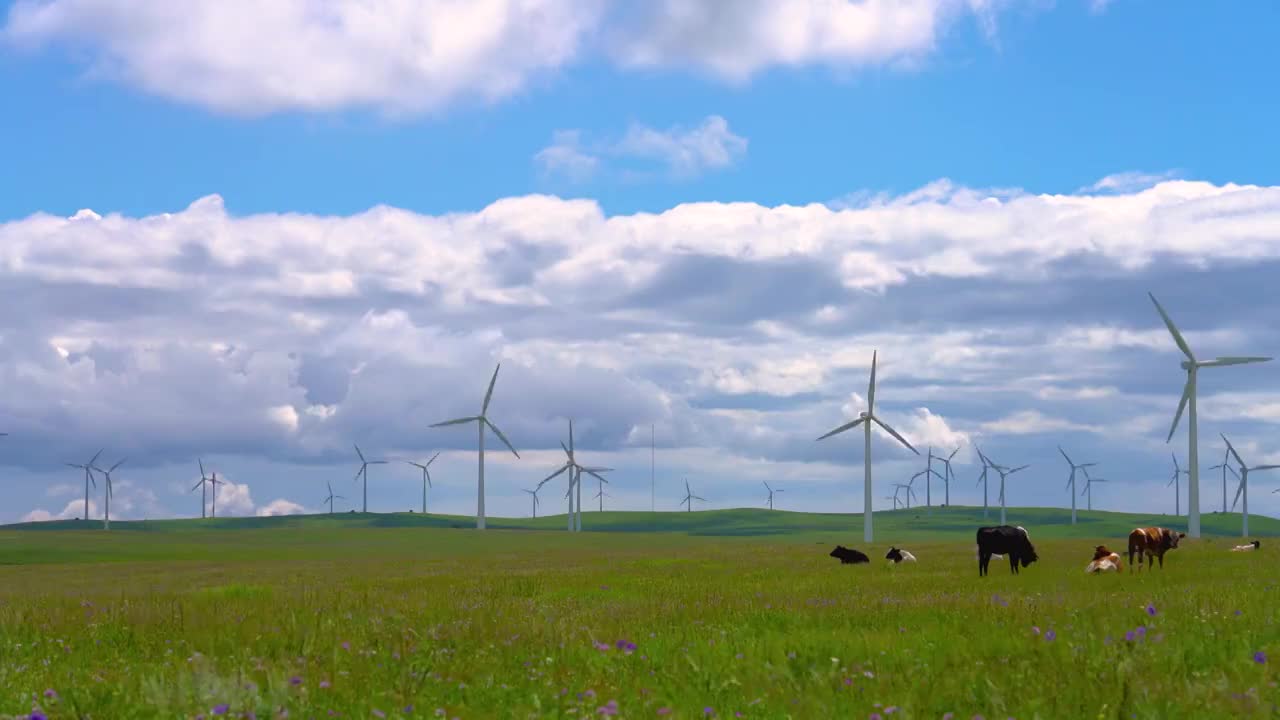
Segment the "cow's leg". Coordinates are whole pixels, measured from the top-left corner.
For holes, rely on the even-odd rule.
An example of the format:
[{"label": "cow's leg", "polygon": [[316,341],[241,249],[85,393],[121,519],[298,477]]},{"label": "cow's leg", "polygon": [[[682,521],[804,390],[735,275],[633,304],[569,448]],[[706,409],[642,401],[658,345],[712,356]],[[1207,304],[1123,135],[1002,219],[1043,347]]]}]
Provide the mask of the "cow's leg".
[{"label": "cow's leg", "polygon": [[1011,570],[1012,574],[1018,574],[1019,571],[1017,558],[1014,553],[1009,553],[1008,556],[1010,562]]},{"label": "cow's leg", "polygon": [[1136,546],[1131,539],[1128,549],[1128,558],[1131,574],[1134,570],[1134,555],[1137,550]]},{"label": "cow's leg", "polygon": [[1160,569],[1163,569],[1163,553],[1161,553],[1156,557],[1158,557]]},{"label": "cow's leg", "polygon": [[979,565],[980,577],[986,575],[991,557],[991,553],[983,551],[980,551],[979,560]]}]

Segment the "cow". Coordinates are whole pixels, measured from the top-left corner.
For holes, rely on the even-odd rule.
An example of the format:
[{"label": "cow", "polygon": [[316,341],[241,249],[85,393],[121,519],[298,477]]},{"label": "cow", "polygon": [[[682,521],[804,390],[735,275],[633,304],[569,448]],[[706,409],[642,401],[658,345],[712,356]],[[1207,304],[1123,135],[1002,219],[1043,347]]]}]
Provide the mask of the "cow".
[{"label": "cow", "polygon": [[1128,543],[1128,556],[1131,574],[1135,569],[1134,558],[1135,552],[1138,557],[1137,568],[1140,572],[1144,553],[1147,560],[1149,570],[1156,558],[1163,569],[1163,558],[1166,552],[1178,547],[1179,540],[1185,537],[1184,533],[1161,527],[1148,527],[1146,528],[1136,528],[1130,533]]},{"label": "cow", "polygon": [[904,562],[917,562],[915,556],[907,550],[891,547],[885,557],[888,560],[892,561],[895,565]]},{"label": "cow", "polygon": [[991,556],[998,553],[1008,556],[1012,574],[1019,574],[1019,565],[1026,567],[1039,559],[1025,529],[1018,527],[1003,525],[992,527],[982,527],[977,530],[976,537],[979,550],[979,565],[980,577],[987,574]]},{"label": "cow", "polygon": [[842,564],[869,563],[869,557],[865,554],[857,550],[847,548],[842,545],[838,545],[828,555],[840,559]]},{"label": "cow", "polygon": [[1245,545],[1234,546],[1230,551],[1243,552],[1253,551],[1260,548],[1260,541],[1255,540]]},{"label": "cow", "polygon": [[1122,570],[1122,562],[1119,554],[1110,550],[1104,545],[1100,545],[1095,547],[1095,553],[1093,559],[1086,568],[1086,573],[1117,572]]}]

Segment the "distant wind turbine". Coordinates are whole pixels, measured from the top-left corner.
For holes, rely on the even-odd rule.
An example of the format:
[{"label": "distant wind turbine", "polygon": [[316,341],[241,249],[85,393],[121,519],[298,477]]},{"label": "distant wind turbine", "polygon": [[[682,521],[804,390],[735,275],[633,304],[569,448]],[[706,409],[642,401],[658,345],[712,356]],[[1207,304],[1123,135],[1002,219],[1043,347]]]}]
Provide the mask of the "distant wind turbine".
[{"label": "distant wind turbine", "polygon": [[1107,482],[1104,478],[1093,478],[1089,473],[1088,468],[1082,468],[1086,478],[1085,488],[1081,491],[1081,495],[1085,495],[1087,499],[1087,509],[1092,511],[1091,490],[1093,483],[1102,483]]},{"label": "distant wind turbine", "polygon": [[328,490],[328,495],[323,502],[329,504],[329,513],[330,515],[334,514],[334,505],[333,501],[336,499],[345,499],[343,496],[335,495],[332,489],[331,483],[326,483]]},{"label": "distant wind turbine", "polygon": [[1229,452],[1233,455],[1240,466],[1239,476],[1240,480],[1235,498],[1232,504],[1233,510],[1243,497],[1242,514],[1242,536],[1248,537],[1249,533],[1248,524],[1248,483],[1249,473],[1253,471],[1262,471],[1280,468],[1280,464],[1273,464],[1248,467],[1226,437],[1223,435],[1224,442],[1226,442]]},{"label": "distant wind turbine", "polygon": [[686,489],[687,493],[685,498],[679,503],[683,505],[687,504],[687,511],[692,512],[692,501],[697,500],[706,502],[704,498],[694,495],[692,492],[687,479],[685,479]]},{"label": "distant wind turbine", "polygon": [[220,484],[225,484],[225,481],[218,480],[216,470],[211,475],[208,481],[210,485],[210,497],[211,501],[210,518],[216,518],[216,509],[217,487]]},{"label": "distant wind turbine", "polygon": [[1180,494],[1179,483],[1180,475],[1184,474],[1189,475],[1191,471],[1182,469],[1180,467],[1175,454],[1171,453],[1174,465],[1174,470],[1170,482],[1166,484],[1166,487],[1171,486],[1175,487],[1175,516],[1181,516],[1180,505]]},{"label": "distant wind turbine", "polygon": [[423,480],[422,513],[427,515],[427,493],[428,489],[431,485],[431,481],[429,473],[429,466],[441,454],[437,452],[425,463],[419,463],[412,461],[404,461],[422,470]]},{"label": "distant wind turbine", "polygon": [[[606,483],[599,473],[612,470],[611,468],[595,467],[584,467],[576,462],[574,444],[573,421],[569,418],[569,442],[567,446],[561,441],[561,445],[567,456],[565,464],[540,482],[538,488],[568,470],[569,484],[569,491],[566,495],[569,501],[568,518],[568,531],[581,531],[581,475],[584,471]],[[578,491],[577,510],[575,514],[573,493],[575,486]]]},{"label": "distant wind turbine", "polygon": [[363,492],[362,513],[367,513],[367,469],[369,465],[380,464],[388,464],[387,460],[367,460],[357,445],[353,445],[361,461],[361,465],[354,478],[356,480],[360,480],[363,474]]},{"label": "distant wind turbine", "polygon": [[599,490],[594,499],[599,499],[599,508],[600,512],[603,512],[603,499],[606,497],[613,497],[604,491],[602,485]]},{"label": "distant wind turbine", "polygon": [[774,494],[778,492],[783,492],[783,489],[779,489],[775,490],[770,487],[766,481],[762,481],[767,490],[768,494],[768,505],[770,510],[774,510],[773,504],[774,498]]},{"label": "distant wind turbine", "polygon": [[890,496],[885,496],[881,499],[888,499],[892,501],[894,510],[898,510],[898,496],[895,491],[895,494]]},{"label": "distant wind turbine", "polygon": [[105,449],[100,449],[87,463],[83,464],[65,463],[66,465],[84,470],[85,478],[84,513],[83,519],[87,521],[89,518],[89,502],[90,484],[96,489],[96,482],[93,477],[93,472],[94,464],[101,453]]},{"label": "distant wind turbine", "polygon": [[860,413],[859,418],[836,428],[817,439],[821,440],[855,428],[860,424],[864,424],[864,541],[870,543],[873,538],[871,454],[871,422],[877,424],[915,454],[919,454],[915,448],[893,429],[874,415],[875,384],[877,353],[873,350],[873,361],[871,369],[867,401],[867,410]]},{"label": "distant wind turbine", "polygon": [[1224,450],[1224,458],[1222,463],[1209,467],[1210,470],[1222,468],[1222,512],[1225,513],[1228,511],[1227,504],[1227,476],[1228,469],[1239,478],[1239,476],[1229,464],[1230,454],[1230,450]]},{"label": "distant wind turbine", "polygon": [[911,506],[911,500],[915,498],[913,486],[909,483],[895,483],[895,498],[898,493],[904,491],[904,504],[905,508],[909,510]]},{"label": "distant wind turbine", "polygon": [[1002,525],[1007,524],[1006,515],[1006,480],[1008,476],[1029,467],[1029,465],[1025,465],[1013,468],[991,463],[991,468],[997,471],[1000,477],[1000,487],[999,500],[1001,504],[1001,512],[1000,521]]},{"label": "distant wind turbine", "polygon": [[194,492],[196,488],[200,488],[202,492],[202,504],[201,508],[202,514],[202,519],[206,518],[207,514],[207,487],[209,478],[206,475],[203,467],[202,460],[198,458],[198,463],[200,471],[200,480],[194,484],[189,492]]},{"label": "distant wind turbine", "polygon": [[1201,368],[1255,363],[1269,361],[1271,357],[1243,356],[1219,357],[1210,361],[1197,361],[1189,346],[1168,315],[1150,291],[1150,297],[1178,347],[1187,358],[1180,364],[1187,374],[1186,384],[1166,442],[1170,442],[1183,412],[1188,406],[1189,479],[1188,484],[1188,537],[1199,538],[1201,534],[1199,490],[1199,473],[1197,422],[1197,371]]},{"label": "distant wind turbine", "polygon": [[951,464],[952,460],[961,448],[959,446],[953,450],[947,458],[938,457],[939,461],[942,462],[945,468],[944,478],[943,476],[945,495],[944,502],[945,506],[950,507],[949,494],[949,488],[950,480],[954,478],[953,468]]},{"label": "distant wind turbine", "polygon": [[983,468],[977,483],[983,487],[983,516],[985,520],[988,516],[989,510],[988,475],[988,470],[992,467],[992,463],[982,452],[975,444],[975,447],[981,460]]},{"label": "distant wind turbine", "polygon": [[1057,447],[1064,458],[1069,464],[1071,469],[1069,479],[1067,485],[1071,499],[1071,524],[1077,524],[1077,513],[1076,484],[1075,480],[1077,470],[1089,467],[1095,466],[1097,462],[1091,463],[1075,464],[1060,446]]},{"label": "distant wind turbine", "polygon": [[537,509],[539,501],[537,494],[538,488],[531,490],[527,489],[521,490],[530,495],[532,499],[532,517],[536,519],[537,515]]},{"label": "distant wind turbine", "polygon": [[485,426],[489,427],[494,433],[511,451],[519,459],[518,453],[497,426],[488,419],[486,414],[489,406],[500,367],[500,363],[496,366],[483,401],[480,415],[455,419],[434,424],[429,427],[439,427],[476,422],[478,429],[478,473],[477,496],[477,529],[485,529],[484,452]]},{"label": "distant wind turbine", "polygon": [[110,500],[113,494],[111,478],[111,473],[126,461],[124,457],[108,469],[104,470],[95,466],[91,466],[93,470],[103,474],[105,479],[104,486],[104,530],[109,530],[109,522]]}]

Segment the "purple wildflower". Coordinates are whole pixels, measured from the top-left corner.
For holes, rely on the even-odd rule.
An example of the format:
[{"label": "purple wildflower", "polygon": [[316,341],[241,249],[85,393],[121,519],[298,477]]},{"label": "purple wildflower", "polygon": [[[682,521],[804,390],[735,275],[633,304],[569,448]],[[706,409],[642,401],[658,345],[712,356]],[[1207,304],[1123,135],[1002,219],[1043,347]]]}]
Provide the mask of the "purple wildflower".
[{"label": "purple wildflower", "polygon": [[56,691],[50,688],[45,690],[43,694],[46,699],[55,700],[59,697]]},{"label": "purple wildflower", "polygon": [[330,680],[322,680],[319,684],[319,688],[324,689],[328,689],[331,685]]},{"label": "purple wildflower", "polygon": [[1266,654],[1262,651],[1256,651],[1253,657],[1254,662],[1260,664],[1265,664],[1267,660]]},{"label": "purple wildflower", "polygon": [[294,676],[289,679],[289,683],[294,686],[299,686],[302,682],[302,678],[298,676]]},{"label": "purple wildflower", "polygon": [[229,710],[229,704],[218,704],[211,710],[211,714],[216,715],[222,715],[226,714]]},{"label": "purple wildflower", "polygon": [[413,705],[408,705],[402,710],[406,714],[411,714],[413,711]]},{"label": "purple wildflower", "polygon": [[898,711],[898,708],[895,706],[889,706],[883,709],[886,715],[892,714]]},{"label": "purple wildflower", "polygon": [[882,716],[878,713],[872,712],[869,717],[869,720],[882,720]]},{"label": "purple wildflower", "polygon": [[1125,640],[1132,643],[1135,639],[1135,633],[1132,631],[1127,631],[1125,634]]},{"label": "purple wildflower", "polygon": [[1056,637],[1056,632],[1053,630],[1048,630],[1044,635],[1045,641],[1053,641]]},{"label": "purple wildflower", "polygon": [[601,651],[608,651],[611,647],[606,643],[599,642],[597,641],[592,641],[595,648]]},{"label": "purple wildflower", "polygon": [[1148,629],[1144,626],[1139,626],[1135,631],[1139,638],[1145,638]]},{"label": "purple wildflower", "polygon": [[616,700],[611,700],[603,706],[597,707],[597,713],[603,715],[612,716],[618,714],[618,706]]},{"label": "purple wildflower", "polygon": [[1153,604],[1148,604],[1146,607],[1146,611],[1149,616],[1155,616],[1157,613],[1157,611]]},{"label": "purple wildflower", "polygon": [[1032,626],[1031,630],[1032,629],[1033,633],[1037,634],[1037,636],[1041,632],[1039,627],[1037,626]]},{"label": "purple wildflower", "polygon": [[340,645],[340,647],[344,650],[350,650],[350,643],[347,641],[343,641]]},{"label": "purple wildflower", "polygon": [[954,720],[954,713],[952,712],[947,712],[942,716],[942,720]]},{"label": "purple wildflower", "polygon": [[47,715],[38,709],[34,709],[29,716],[27,720],[47,720]]},{"label": "purple wildflower", "polygon": [[710,715],[714,714],[714,710],[712,707],[708,706],[703,708],[704,715]]},{"label": "purple wildflower", "polygon": [[658,715],[667,715],[672,712],[671,708],[666,706],[658,708],[657,712]]}]

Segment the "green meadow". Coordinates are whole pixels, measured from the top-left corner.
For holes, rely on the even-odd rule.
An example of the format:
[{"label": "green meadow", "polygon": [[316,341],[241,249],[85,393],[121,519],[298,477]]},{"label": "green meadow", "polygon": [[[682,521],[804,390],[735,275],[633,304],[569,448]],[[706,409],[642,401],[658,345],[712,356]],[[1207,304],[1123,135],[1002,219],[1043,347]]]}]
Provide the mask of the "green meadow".
[{"label": "green meadow", "polygon": [[[958,507],[876,513],[877,542],[861,542],[861,516],[740,510],[686,513],[586,512],[583,534],[566,534],[564,515],[524,520],[491,518],[483,533],[467,518],[405,513],[114,522],[110,532],[74,521],[0,527],[0,717],[96,718],[650,718],[1228,718],[1277,717],[1280,639],[1274,518],[1250,517],[1261,552],[1227,553],[1240,537],[1239,515],[1205,514],[1206,538],[1170,552],[1163,571],[1088,577],[1082,572],[1096,543],[1122,550],[1128,530],[1139,524],[1181,525],[1170,517],[1083,511],[1076,527],[1062,509],[1010,508],[1009,522],[1027,527],[1042,559],[1016,576],[999,560],[979,579],[973,537],[983,511]],[[864,550],[872,564],[845,567],[826,555],[836,543]],[[921,562],[892,568],[881,559],[891,543],[909,548]]]}]

